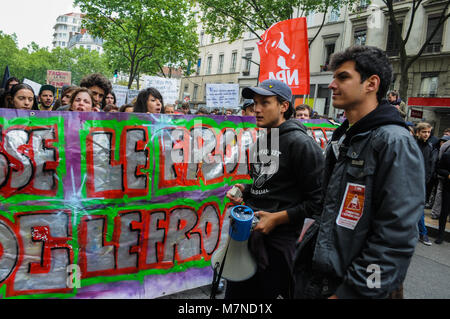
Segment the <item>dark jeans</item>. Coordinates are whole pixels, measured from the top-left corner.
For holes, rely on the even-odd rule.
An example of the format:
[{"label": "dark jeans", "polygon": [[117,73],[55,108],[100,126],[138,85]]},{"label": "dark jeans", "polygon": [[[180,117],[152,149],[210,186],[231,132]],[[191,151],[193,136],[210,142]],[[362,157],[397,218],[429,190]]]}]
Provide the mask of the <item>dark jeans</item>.
[{"label": "dark jeans", "polygon": [[247,280],[239,282],[235,282],[227,281],[225,296],[225,299],[252,299],[256,298],[261,299],[275,299],[281,295],[284,299],[291,298],[290,290],[292,283],[289,267],[282,253],[274,248],[267,246],[269,260],[269,264],[267,268],[263,270],[258,269],[256,274],[251,278]]}]

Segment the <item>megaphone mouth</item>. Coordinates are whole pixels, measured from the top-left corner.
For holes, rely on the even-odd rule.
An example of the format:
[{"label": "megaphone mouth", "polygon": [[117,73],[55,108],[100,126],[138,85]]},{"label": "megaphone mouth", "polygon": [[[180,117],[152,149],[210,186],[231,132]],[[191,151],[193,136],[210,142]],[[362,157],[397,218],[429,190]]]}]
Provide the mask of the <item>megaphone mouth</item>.
[{"label": "megaphone mouth", "polygon": [[233,208],[231,213],[232,217],[240,221],[247,221],[253,219],[253,214],[254,216],[253,210],[246,206],[242,205],[238,205]]}]

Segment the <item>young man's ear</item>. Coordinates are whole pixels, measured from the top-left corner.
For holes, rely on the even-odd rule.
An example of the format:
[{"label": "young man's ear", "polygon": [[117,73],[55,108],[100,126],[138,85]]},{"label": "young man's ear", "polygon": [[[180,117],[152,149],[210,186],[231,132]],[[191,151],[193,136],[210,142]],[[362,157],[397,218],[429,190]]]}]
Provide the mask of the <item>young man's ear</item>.
[{"label": "young man's ear", "polygon": [[283,101],[281,110],[282,110],[283,113],[287,112],[289,108],[289,101]]},{"label": "young man's ear", "polygon": [[378,75],[371,75],[366,81],[367,85],[366,86],[367,91],[370,92],[374,92],[376,93],[378,91],[380,84],[381,81]]}]

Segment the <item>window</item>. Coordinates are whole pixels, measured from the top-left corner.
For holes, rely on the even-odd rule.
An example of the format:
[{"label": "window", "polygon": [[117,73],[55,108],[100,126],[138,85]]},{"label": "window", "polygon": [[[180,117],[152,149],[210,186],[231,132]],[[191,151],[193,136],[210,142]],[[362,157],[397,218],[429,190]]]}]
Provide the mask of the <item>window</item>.
[{"label": "window", "polygon": [[422,78],[420,90],[420,95],[426,97],[432,97],[436,96],[437,92],[438,84],[438,75],[436,74],[425,74],[421,76],[423,77]]},{"label": "window", "polygon": [[335,47],[335,43],[327,43],[329,44],[325,44],[325,62],[324,64],[326,68],[324,71],[327,71],[330,60],[331,55],[334,53]]},{"label": "window", "polygon": [[212,58],[212,56],[208,56],[207,61],[207,68],[206,73],[207,75],[211,74]]},{"label": "window", "polygon": [[193,95],[193,99],[194,101],[197,100],[198,90],[199,85],[198,87],[198,85],[194,85]]},{"label": "window", "polygon": [[200,46],[203,46],[204,44],[204,31],[201,31],[200,36],[200,40],[199,43],[200,41]]},{"label": "window", "polygon": [[252,53],[247,53],[245,57],[246,62],[245,63],[245,67],[244,72],[248,73],[247,76],[250,73],[251,67]]},{"label": "window", "polygon": [[222,73],[223,71],[223,70],[224,54],[220,54],[219,57],[218,73]]},{"label": "window", "polygon": [[185,93],[189,91],[189,84],[185,84],[184,89],[183,93],[184,91]]},{"label": "window", "polygon": [[201,66],[201,58],[199,58],[197,64],[196,76],[197,75],[199,75]]},{"label": "window", "polygon": [[[430,41],[429,43],[426,47],[424,52],[428,53],[439,52],[441,51],[442,38],[443,32],[443,24],[441,24],[441,25],[436,33]],[[438,17],[429,17],[428,19],[427,34],[427,40],[431,34],[437,26],[440,19],[439,15]]]},{"label": "window", "polygon": [[332,9],[329,16],[329,22],[335,22],[339,20],[340,14],[340,10],[338,9]]},{"label": "window", "polygon": [[366,41],[366,36],[367,30],[365,29],[358,29],[360,30],[355,30],[354,35],[354,45],[365,45]]},{"label": "window", "polygon": [[368,6],[370,1],[368,0],[360,0],[358,5],[357,8],[358,11],[362,11],[366,10]]},{"label": "window", "polygon": [[237,52],[235,51],[233,51],[231,57],[231,63],[230,72],[235,72],[236,70],[237,54]]},{"label": "window", "polygon": [[[388,36],[386,50],[386,54],[389,56],[398,56],[399,54],[400,44],[396,40],[395,38],[393,26],[389,23]],[[402,22],[401,22],[397,24],[401,32],[402,29]]]}]

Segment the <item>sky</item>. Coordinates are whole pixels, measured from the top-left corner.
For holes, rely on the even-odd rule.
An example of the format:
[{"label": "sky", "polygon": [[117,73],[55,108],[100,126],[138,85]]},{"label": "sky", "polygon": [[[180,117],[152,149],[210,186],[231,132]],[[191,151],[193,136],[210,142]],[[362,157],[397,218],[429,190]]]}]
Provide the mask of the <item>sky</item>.
[{"label": "sky", "polygon": [[64,14],[72,12],[80,12],[79,8],[73,8],[73,0],[0,0],[0,30],[7,34],[11,34],[16,33],[18,41],[19,48],[25,47],[33,41],[37,43],[40,47],[47,47],[51,50],[53,48],[52,44],[53,34],[53,27],[58,16]]}]

